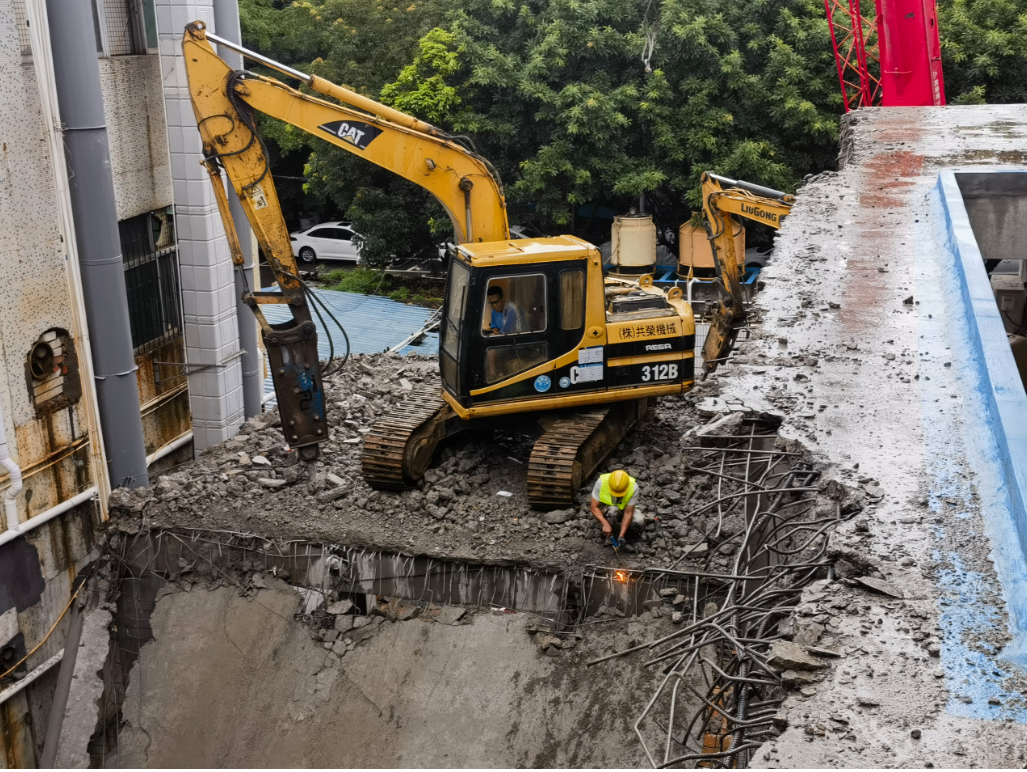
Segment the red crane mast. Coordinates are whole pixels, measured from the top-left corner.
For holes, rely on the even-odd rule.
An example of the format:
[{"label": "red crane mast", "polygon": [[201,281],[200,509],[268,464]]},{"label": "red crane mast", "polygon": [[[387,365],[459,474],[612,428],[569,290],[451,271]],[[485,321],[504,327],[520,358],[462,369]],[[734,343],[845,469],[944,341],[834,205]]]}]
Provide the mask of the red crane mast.
[{"label": "red crane mast", "polygon": [[935,0],[879,0],[874,20],[865,16],[858,0],[824,0],[845,111],[868,106],[940,106],[945,104],[944,88]]}]

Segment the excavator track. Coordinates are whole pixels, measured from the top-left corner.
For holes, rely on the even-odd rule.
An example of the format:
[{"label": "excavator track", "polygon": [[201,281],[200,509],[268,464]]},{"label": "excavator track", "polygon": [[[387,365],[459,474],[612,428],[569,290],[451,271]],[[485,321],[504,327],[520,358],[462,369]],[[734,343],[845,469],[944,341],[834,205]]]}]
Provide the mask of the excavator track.
[{"label": "excavator track", "polygon": [[545,431],[535,444],[528,463],[527,484],[530,505],[538,510],[572,506],[575,495],[585,477],[589,476],[627,434],[641,422],[649,410],[649,400],[634,400],[563,415],[545,424]]},{"label": "excavator track", "polygon": [[584,472],[578,453],[581,447],[601,424],[609,411],[608,407],[578,413],[554,421],[536,442],[529,459],[527,474],[527,485],[530,504],[536,508],[555,508],[572,504],[574,492],[580,487]]},{"label": "excavator track", "polygon": [[416,483],[428,467],[437,444],[445,436],[444,423],[450,408],[442,398],[438,387],[422,387],[411,392],[393,411],[393,415],[375,423],[365,438],[362,457],[362,476],[370,487],[381,490],[402,490]]}]

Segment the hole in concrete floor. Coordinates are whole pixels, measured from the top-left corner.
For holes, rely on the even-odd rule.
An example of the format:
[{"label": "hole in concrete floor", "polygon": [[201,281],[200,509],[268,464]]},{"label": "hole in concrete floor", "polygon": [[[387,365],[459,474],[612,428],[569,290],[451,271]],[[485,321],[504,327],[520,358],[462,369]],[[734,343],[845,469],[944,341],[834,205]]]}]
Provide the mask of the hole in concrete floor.
[{"label": "hole in concrete floor", "polygon": [[[645,753],[658,765],[665,750],[681,763],[744,766],[757,744],[774,733],[773,717],[784,690],[766,665],[778,622],[787,617],[802,586],[826,575],[826,526],[849,513],[817,499],[816,471],[752,423],[697,438],[691,469],[718,481],[715,496],[699,505],[704,539],[671,565],[631,571],[619,566],[590,566],[574,577],[515,565],[484,565],[306,542],[277,543],[257,537],[226,532],[162,530],[109,539],[110,591],[119,593],[100,722],[91,747],[95,766],[635,766],[642,760],[633,725],[637,716]],[[745,741],[734,748],[735,716],[748,715]],[[630,669],[616,657],[635,651],[645,659]]]}]

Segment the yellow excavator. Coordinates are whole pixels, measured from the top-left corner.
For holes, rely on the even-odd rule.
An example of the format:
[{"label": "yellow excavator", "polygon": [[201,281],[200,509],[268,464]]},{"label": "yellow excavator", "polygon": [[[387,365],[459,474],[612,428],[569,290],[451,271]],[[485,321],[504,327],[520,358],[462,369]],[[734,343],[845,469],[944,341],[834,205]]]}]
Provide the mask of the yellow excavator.
[{"label": "yellow excavator", "polygon": [[729,179],[706,171],[701,178],[704,224],[716,264],[719,288],[717,307],[711,316],[709,329],[703,348],[703,367],[706,374],[712,373],[732,349],[739,330],[744,327],[747,319],[740,283],[745,258],[736,254],[734,234],[734,218],[741,217],[778,229],[794,203],[794,196],[751,183]]},{"label": "yellow excavator", "polygon": [[[187,25],[183,44],[190,94],[203,145],[203,161],[211,178],[235,264],[243,263],[220,171],[225,170],[280,286],[280,292],[248,291],[243,298],[256,313],[268,355],[286,440],[311,462],[327,434],[324,398],[309,300],[316,301],[300,279],[264,149],[252,114],[256,110],[287,122],[430,190],[447,211],[454,229],[440,335],[441,390],[426,388],[410,393],[392,415],[376,423],[365,437],[361,472],[371,487],[395,491],[415,484],[426,471],[440,441],[462,430],[509,427],[537,434],[526,473],[529,501],[537,508],[567,506],[582,483],[648,411],[656,397],[685,392],[694,384],[695,318],[679,287],[659,289],[649,277],[605,277],[599,249],[575,236],[511,240],[500,177],[466,140],[318,77],[303,73],[208,33],[201,21]],[[723,292],[713,323],[719,343],[703,348],[714,365],[724,357],[745,314],[732,238],[734,214],[778,225],[789,204],[786,194],[706,174],[703,179],[704,202]],[[212,41],[296,80],[341,105],[298,91],[273,78],[231,68],[213,51]],[[293,320],[269,325],[259,308],[266,303],[289,304]]]}]

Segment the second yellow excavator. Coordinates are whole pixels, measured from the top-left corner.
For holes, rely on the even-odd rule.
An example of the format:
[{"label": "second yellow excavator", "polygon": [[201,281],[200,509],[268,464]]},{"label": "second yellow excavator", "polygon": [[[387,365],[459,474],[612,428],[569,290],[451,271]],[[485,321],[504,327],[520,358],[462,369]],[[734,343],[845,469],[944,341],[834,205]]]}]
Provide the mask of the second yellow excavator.
[{"label": "second yellow excavator", "polygon": [[[695,318],[680,288],[659,289],[648,275],[634,279],[605,276],[598,248],[574,236],[511,240],[499,175],[468,141],[315,76],[302,73],[208,33],[201,21],[187,26],[183,42],[190,91],[204,153],[234,258],[241,260],[220,172],[224,168],[283,291],[279,293],[251,292],[244,298],[257,313],[272,369],[286,439],[312,460],[323,435],[326,418],[316,355],[316,336],[284,221],[252,112],[257,110],[301,128],[425,188],[438,198],[452,221],[456,244],[450,251],[440,342],[441,389],[414,390],[392,415],[378,422],[365,437],[362,464],[364,479],[375,489],[399,489],[415,484],[428,467],[440,441],[466,429],[509,427],[537,434],[527,471],[528,496],[533,507],[550,508],[569,505],[582,482],[646,414],[656,398],[689,390],[695,378]],[[785,194],[706,174],[703,179],[704,202],[723,292],[704,353],[712,367],[726,354],[745,315],[739,284],[739,267],[731,239],[733,214],[777,226],[791,203]],[[337,104],[303,93],[271,78],[233,69],[215,54],[211,41],[234,50],[343,104]],[[294,321],[270,326],[259,311],[261,303],[289,303]]]}]

